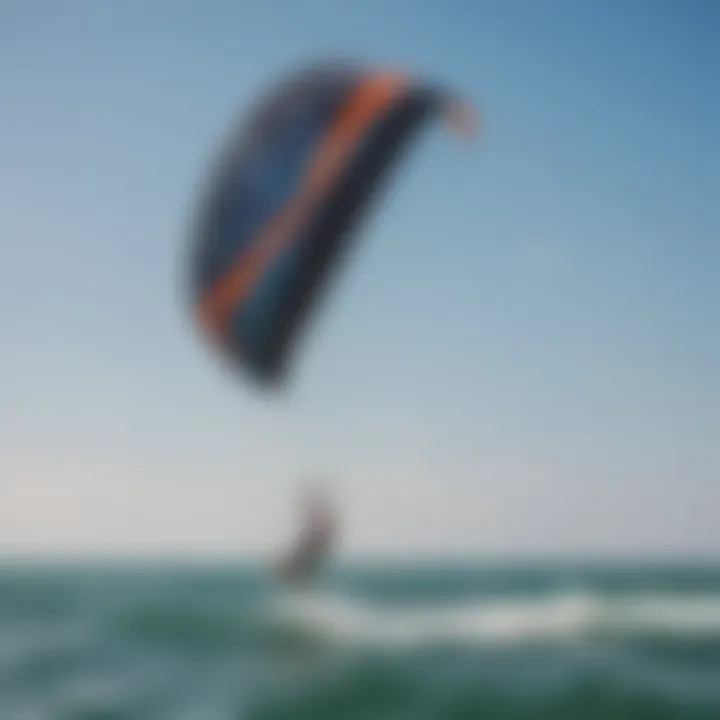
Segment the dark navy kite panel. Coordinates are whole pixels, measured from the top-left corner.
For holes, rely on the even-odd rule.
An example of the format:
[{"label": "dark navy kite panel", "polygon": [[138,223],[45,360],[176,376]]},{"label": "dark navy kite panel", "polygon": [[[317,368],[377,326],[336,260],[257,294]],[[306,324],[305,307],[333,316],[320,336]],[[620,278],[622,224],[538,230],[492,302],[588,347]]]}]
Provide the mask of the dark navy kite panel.
[{"label": "dark navy kite panel", "polygon": [[191,275],[192,304],[202,327],[236,364],[267,383],[279,382],[287,373],[292,348],[312,304],[319,298],[321,287],[363,213],[407,144],[430,116],[456,107],[444,93],[394,72],[371,70],[347,64],[317,65],[297,73],[271,91],[241,128],[233,133],[211,179],[194,229]]}]

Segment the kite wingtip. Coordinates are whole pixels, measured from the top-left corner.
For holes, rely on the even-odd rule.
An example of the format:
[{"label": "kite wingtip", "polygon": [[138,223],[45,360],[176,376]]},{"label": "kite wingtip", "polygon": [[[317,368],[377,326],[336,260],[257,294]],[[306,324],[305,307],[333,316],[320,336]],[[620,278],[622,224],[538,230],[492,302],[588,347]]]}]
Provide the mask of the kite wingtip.
[{"label": "kite wingtip", "polygon": [[477,111],[471,106],[465,103],[451,102],[446,111],[446,117],[448,122],[455,132],[465,137],[474,138],[479,134],[480,128],[480,123]]}]

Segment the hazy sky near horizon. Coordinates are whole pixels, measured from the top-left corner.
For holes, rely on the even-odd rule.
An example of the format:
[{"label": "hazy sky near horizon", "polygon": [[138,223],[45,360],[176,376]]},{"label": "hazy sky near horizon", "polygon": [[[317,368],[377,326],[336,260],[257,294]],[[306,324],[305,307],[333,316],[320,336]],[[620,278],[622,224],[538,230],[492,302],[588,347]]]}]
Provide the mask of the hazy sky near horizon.
[{"label": "hazy sky near horizon", "polygon": [[[344,549],[353,552],[720,553],[720,238],[718,161],[720,9],[714,2],[602,1],[323,0],[203,3],[180,0],[109,2],[0,0],[0,552],[265,552],[287,538],[297,481],[319,472],[338,499],[345,522]],[[469,148],[435,128],[422,139],[388,202],[369,224],[329,303],[315,319],[290,392],[273,400],[225,372],[197,339],[182,296],[184,244],[193,201],[208,162],[240,110],[292,64],[329,53],[404,66],[451,84],[483,110],[482,141]]]}]

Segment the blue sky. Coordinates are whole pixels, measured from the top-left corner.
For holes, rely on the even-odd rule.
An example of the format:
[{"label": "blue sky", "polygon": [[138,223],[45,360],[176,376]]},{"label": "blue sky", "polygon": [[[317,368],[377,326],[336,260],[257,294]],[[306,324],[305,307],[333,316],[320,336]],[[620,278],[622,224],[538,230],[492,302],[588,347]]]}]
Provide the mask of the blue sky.
[{"label": "blue sky", "polygon": [[[286,532],[298,479],[321,473],[338,497],[346,523],[344,550],[352,553],[717,553],[720,549],[720,283],[719,154],[717,136],[720,11],[713,2],[476,2],[409,0],[106,3],[0,1],[0,326],[2,330],[0,388],[0,551],[257,552],[277,546]],[[468,147],[437,128],[426,134],[337,281],[335,295],[315,320],[290,393],[267,398],[223,370],[195,333],[182,297],[186,234],[196,193],[220,139],[255,95],[296,63],[328,53],[402,66],[449,84],[480,108],[485,119],[482,140]]]}]

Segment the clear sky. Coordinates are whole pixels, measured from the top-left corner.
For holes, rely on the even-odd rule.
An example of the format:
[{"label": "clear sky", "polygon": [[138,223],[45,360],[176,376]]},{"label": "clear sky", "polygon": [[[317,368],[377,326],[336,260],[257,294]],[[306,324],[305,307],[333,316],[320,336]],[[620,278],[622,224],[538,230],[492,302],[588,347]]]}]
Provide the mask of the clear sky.
[{"label": "clear sky", "polygon": [[[720,6],[709,1],[296,0],[251,2],[0,0],[0,552],[265,552],[287,538],[297,482],[319,472],[336,494],[346,522],[344,550],[355,553],[720,553],[720,177],[718,169]],[[264,397],[224,371],[197,338],[182,295],[186,233],[195,194],[212,155],[239,111],[294,63],[329,53],[400,65],[449,83],[483,110],[483,140],[469,148],[436,128],[424,136],[387,202],[367,228],[329,303],[315,319],[292,389],[284,397]]]}]

